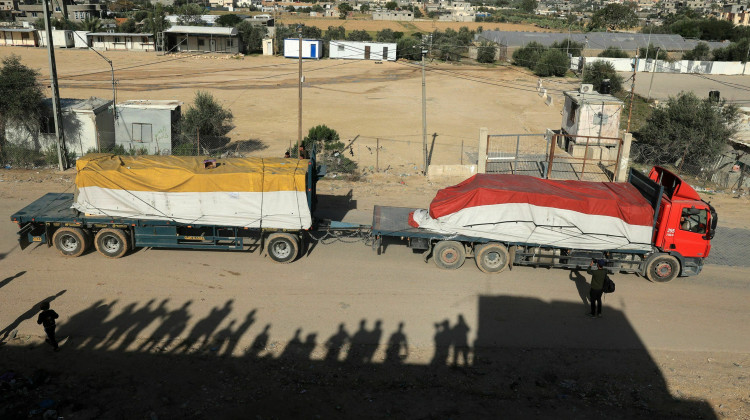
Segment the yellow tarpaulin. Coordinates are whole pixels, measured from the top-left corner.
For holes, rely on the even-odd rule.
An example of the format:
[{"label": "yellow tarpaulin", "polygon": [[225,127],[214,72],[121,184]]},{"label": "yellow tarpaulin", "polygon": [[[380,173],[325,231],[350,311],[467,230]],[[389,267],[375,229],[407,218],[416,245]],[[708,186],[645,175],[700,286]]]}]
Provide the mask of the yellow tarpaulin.
[{"label": "yellow tarpaulin", "polygon": [[134,191],[183,192],[244,192],[305,191],[306,177],[310,161],[305,159],[271,158],[216,158],[216,168],[206,169],[204,163],[207,158],[190,156],[121,156],[109,154],[87,154],[76,161],[76,188],[94,187]]}]

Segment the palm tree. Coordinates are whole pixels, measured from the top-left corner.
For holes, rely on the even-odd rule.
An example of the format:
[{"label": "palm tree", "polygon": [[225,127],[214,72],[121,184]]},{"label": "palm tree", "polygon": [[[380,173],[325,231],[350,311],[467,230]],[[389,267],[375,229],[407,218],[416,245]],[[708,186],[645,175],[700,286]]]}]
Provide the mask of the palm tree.
[{"label": "palm tree", "polygon": [[89,32],[101,32],[103,28],[102,22],[99,18],[93,17],[88,16],[81,24],[83,29]]}]

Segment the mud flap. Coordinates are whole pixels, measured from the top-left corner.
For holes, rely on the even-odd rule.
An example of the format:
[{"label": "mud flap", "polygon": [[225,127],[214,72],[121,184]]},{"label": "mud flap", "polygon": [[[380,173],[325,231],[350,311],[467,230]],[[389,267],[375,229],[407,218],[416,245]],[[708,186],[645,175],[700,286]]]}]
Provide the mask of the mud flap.
[{"label": "mud flap", "polygon": [[428,247],[426,251],[422,253],[423,260],[426,264],[430,256],[432,252],[433,245],[432,241],[429,241],[429,243]]},{"label": "mud flap", "polygon": [[509,256],[508,267],[509,271],[512,271],[513,266],[515,259],[517,247],[516,245],[510,247],[509,252]]}]

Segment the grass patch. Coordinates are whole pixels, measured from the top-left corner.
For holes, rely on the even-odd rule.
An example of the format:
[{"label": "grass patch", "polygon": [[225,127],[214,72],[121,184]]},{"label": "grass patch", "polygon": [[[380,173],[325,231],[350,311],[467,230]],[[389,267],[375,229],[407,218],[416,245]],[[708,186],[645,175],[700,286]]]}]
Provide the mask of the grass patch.
[{"label": "grass patch", "polygon": [[[645,124],[652,111],[650,104],[642,96],[635,94],[632,106],[632,112],[630,124],[630,132],[638,132]],[[621,119],[620,128],[623,130],[627,130],[628,126],[628,119],[630,104],[629,92],[623,91],[613,95],[625,102]]]}]

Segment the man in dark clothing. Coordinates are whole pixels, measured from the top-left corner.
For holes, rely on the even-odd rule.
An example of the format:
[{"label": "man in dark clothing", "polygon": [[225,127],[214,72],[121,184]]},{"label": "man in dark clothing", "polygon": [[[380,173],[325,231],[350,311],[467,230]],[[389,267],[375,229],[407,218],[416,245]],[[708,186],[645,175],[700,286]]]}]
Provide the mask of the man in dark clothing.
[{"label": "man in dark clothing", "polygon": [[605,279],[608,273],[606,269],[605,270],[606,261],[602,259],[596,261],[597,268],[593,269],[594,262],[593,260],[587,270],[587,273],[592,275],[592,278],[590,287],[589,296],[591,307],[590,317],[601,317],[602,300],[601,301]]},{"label": "man in dark clothing", "polygon": [[301,159],[309,159],[309,155],[304,145],[301,144],[298,149],[298,158]]},{"label": "man in dark clothing", "polygon": [[40,305],[41,312],[38,318],[37,323],[43,325],[47,338],[46,342],[53,346],[54,351],[59,351],[59,347],[55,337],[55,331],[56,325],[55,321],[59,316],[55,311],[50,309],[50,305],[49,302],[42,302]]}]

